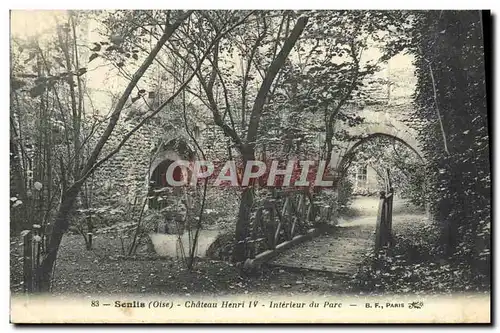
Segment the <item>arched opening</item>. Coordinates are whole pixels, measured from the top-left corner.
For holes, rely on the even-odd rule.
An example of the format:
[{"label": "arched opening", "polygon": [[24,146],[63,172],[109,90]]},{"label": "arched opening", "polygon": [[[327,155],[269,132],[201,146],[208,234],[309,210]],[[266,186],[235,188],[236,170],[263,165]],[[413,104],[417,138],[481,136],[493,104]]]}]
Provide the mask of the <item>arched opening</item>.
[{"label": "arched opening", "polygon": [[352,144],[343,157],[341,163],[341,177],[347,180],[352,189],[352,196],[357,197],[361,196],[365,197],[370,196],[377,197],[380,192],[386,189],[387,181],[387,172],[389,172],[392,185],[394,187],[395,195],[418,207],[425,207],[425,161],[416,145],[398,137],[384,133],[372,133]]},{"label": "arched opening", "polygon": [[424,156],[422,152],[415,142],[410,143],[407,141],[416,141],[414,140],[406,140],[395,135],[381,132],[374,133],[370,133],[357,141],[349,147],[344,154],[339,164],[339,169],[344,170],[348,167],[355,157],[355,153],[360,146],[377,138],[383,138],[390,139],[394,141],[398,142],[405,146],[412,151],[413,151],[423,164],[425,164],[425,160]]},{"label": "arched opening", "polygon": [[[175,160],[167,159],[160,162],[153,171],[149,180],[148,203],[148,207],[152,209],[161,210],[165,208],[170,204],[169,196],[172,195],[179,194],[175,187],[172,187],[167,180],[167,170]],[[177,165],[172,172],[172,177],[174,181],[180,181],[185,180],[186,176],[181,167]]]},{"label": "arched opening", "polygon": [[155,147],[156,153],[150,166],[148,181],[148,195],[147,208],[157,212],[158,220],[157,232],[162,233],[183,233],[187,212],[189,207],[186,198],[186,189],[182,186],[175,186],[168,181],[167,173],[171,172],[172,179],[177,182],[189,181],[191,171],[184,166],[178,165],[169,170],[174,162],[183,161],[191,161],[195,158],[195,153],[184,140],[177,138],[162,144],[160,147]]}]

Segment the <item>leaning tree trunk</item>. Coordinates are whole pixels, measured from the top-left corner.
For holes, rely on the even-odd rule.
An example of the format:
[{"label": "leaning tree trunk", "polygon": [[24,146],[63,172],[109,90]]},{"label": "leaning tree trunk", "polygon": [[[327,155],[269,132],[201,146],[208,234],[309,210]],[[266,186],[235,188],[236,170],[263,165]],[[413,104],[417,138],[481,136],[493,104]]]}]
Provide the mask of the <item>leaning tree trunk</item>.
[{"label": "leaning tree trunk", "polygon": [[[248,235],[249,227],[250,223],[251,209],[253,205],[253,200],[252,185],[250,181],[248,187],[244,188],[241,197],[237,221],[235,231],[235,246],[233,252],[232,258],[234,262],[240,262],[245,260],[246,252],[246,239]],[[246,146],[243,156],[243,170],[245,170],[247,162],[254,160],[254,152],[253,148]]]},{"label": "leaning tree trunk", "polygon": [[251,209],[253,204],[253,195],[251,187],[248,187],[243,190],[239,208],[238,220],[236,226],[235,234],[236,238],[236,243],[233,252],[233,261],[237,262],[244,261],[246,254],[246,239],[248,234],[250,222]]},{"label": "leaning tree trunk", "polygon": [[50,292],[52,271],[56,260],[59,247],[63,236],[69,226],[69,220],[71,212],[80,189],[80,186],[72,186],[62,197],[62,201],[59,207],[46,251],[41,263],[37,271],[38,291],[43,292]]},{"label": "leaning tree trunk", "polygon": [[[182,23],[191,15],[192,11],[188,11],[172,24],[167,23],[163,34],[149,54],[134,74],[117,103],[112,113],[108,124],[89,157],[81,174],[81,178],[70,186],[68,190],[62,195],[61,203],[56,216],[46,253],[40,266],[37,271],[37,278],[39,282],[39,290],[47,293],[50,289],[52,272],[62,238],[69,225],[69,218],[76,199],[81,188],[86,180],[94,171],[98,167],[110,159],[145,122],[156,114],[180,92],[180,89],[159,107],[146,117],[130,131],[125,136],[114,150],[98,162],[98,158],[113,132],[121,115],[122,111],[132,92],[166,42]],[[195,75],[193,74],[188,81]],[[201,66],[201,62],[197,66]],[[187,81],[183,84],[187,85]]]},{"label": "leaning tree trunk", "polygon": [[[267,96],[278,73],[284,65],[289,54],[301,35],[308,21],[307,16],[300,16],[297,21],[289,36],[284,43],[279,53],[270,65],[257,94],[255,99],[250,117],[246,139],[247,144],[243,149],[242,153],[245,167],[248,161],[254,160],[255,156],[255,144],[257,138],[260,120],[267,98]],[[233,252],[233,260],[238,262],[245,260],[245,243],[249,228],[250,220],[250,213],[253,203],[253,198],[252,189],[249,187],[243,191],[239,210],[239,214],[235,232],[236,240],[235,248]]]}]

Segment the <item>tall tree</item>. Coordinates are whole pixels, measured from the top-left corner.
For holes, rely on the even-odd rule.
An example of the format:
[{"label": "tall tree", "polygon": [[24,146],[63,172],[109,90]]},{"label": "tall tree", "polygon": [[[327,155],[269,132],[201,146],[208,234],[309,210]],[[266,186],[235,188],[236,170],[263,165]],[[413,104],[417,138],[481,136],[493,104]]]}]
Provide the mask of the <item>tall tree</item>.
[{"label": "tall tree", "polygon": [[[186,76],[186,80],[180,84],[172,94],[166,98],[155,108],[151,108],[140,120],[135,126],[122,137],[118,144],[102,156],[103,149],[115,131],[124,109],[132,96],[132,103],[136,98],[132,93],[165,45],[172,37],[180,26],[184,24],[194,12],[190,11],[159,11],[152,14],[146,11],[116,11],[111,13],[111,19],[105,22],[112,32],[108,37],[108,41],[96,43],[89,58],[89,62],[99,57],[104,57],[114,62],[117,68],[123,69],[123,63],[115,60],[127,55],[126,50],[132,40],[145,29],[153,27],[160,32],[158,39],[151,49],[145,53],[145,57],[129,79],[128,83],[118,99],[112,111],[107,119],[107,123],[95,140],[95,145],[88,147],[89,153],[85,159],[81,158],[80,163],[73,170],[77,171],[74,179],[68,179],[61,196],[60,203],[55,216],[47,248],[43,256],[37,275],[41,291],[48,291],[50,287],[51,274],[53,269],[62,237],[69,227],[69,219],[79,193],[87,179],[92,175],[94,171],[119,152],[132,135],[136,132],[150,119],[156,115],[162,110],[181,93],[195,75],[196,71]],[[195,69],[200,67],[217,41],[243,22],[246,17],[229,22],[207,43],[203,53],[195,64]],[[32,94],[38,94],[51,87],[55,81],[68,74],[51,77],[40,82],[33,88]],[[79,103],[72,99],[70,103],[72,112],[79,113]],[[142,15],[142,20],[137,27],[137,15]],[[82,143],[74,139],[70,140],[78,147]],[[77,75],[81,75],[86,72],[78,70]],[[70,85],[74,74],[70,72]],[[59,42],[65,44],[64,38],[60,38]],[[138,56],[134,54],[133,59],[138,60]],[[127,17],[131,12],[133,17]]]},{"label": "tall tree", "polygon": [[[210,65],[197,71],[197,79],[201,89],[201,94],[194,90],[189,91],[201,100],[211,111],[215,124],[220,127],[226,136],[231,140],[241,156],[244,169],[248,162],[255,160],[256,147],[262,116],[274,82],[286,62],[288,57],[307,25],[308,17],[304,15],[298,16],[292,12],[285,11],[281,12],[252,12],[246,25],[227,38],[218,42],[209,58]],[[245,241],[248,236],[248,230],[250,222],[250,213],[253,203],[252,186],[243,188],[235,232],[236,243],[233,253],[233,260],[242,261],[245,257]],[[212,15],[207,13],[203,18],[206,24],[212,28],[208,31],[218,31],[225,18],[216,13]],[[233,65],[227,66],[228,61],[232,56],[235,49],[239,51],[241,75],[236,84],[232,81],[234,77]],[[184,45],[180,45],[172,51],[189,64],[193,56],[196,60],[196,55],[191,51],[184,55],[182,50],[190,50]],[[203,46],[203,35],[198,35],[198,39],[189,39],[190,45]],[[270,51],[267,57],[261,57],[260,52],[266,48]],[[236,113],[235,109],[239,111],[240,122],[235,121]],[[256,84],[254,75],[260,75],[260,82]],[[254,97],[253,103],[249,109],[248,105],[250,97]],[[219,92],[222,97],[218,100]]]}]

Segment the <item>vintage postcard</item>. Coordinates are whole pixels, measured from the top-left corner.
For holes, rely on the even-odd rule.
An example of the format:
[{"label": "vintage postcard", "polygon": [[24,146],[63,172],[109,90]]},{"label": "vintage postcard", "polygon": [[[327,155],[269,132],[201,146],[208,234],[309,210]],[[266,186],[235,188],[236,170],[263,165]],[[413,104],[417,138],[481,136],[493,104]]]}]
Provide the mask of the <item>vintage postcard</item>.
[{"label": "vintage postcard", "polygon": [[15,324],[32,323],[491,323],[491,168],[487,89],[490,85],[490,12],[477,10],[154,10],[11,10],[10,19],[10,321]]}]

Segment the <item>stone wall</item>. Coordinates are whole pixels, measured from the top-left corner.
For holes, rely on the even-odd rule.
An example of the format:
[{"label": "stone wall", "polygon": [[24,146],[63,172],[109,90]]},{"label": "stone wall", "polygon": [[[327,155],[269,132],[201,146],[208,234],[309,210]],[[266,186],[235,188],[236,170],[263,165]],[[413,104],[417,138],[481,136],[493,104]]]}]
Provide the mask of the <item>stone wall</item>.
[{"label": "stone wall", "polygon": [[[122,204],[131,204],[142,201],[146,197],[151,169],[159,155],[164,154],[164,149],[175,149],[175,147],[168,148],[168,143],[176,139],[189,140],[187,134],[180,128],[160,126],[160,120],[152,119],[131,136],[118,153],[117,153],[100,167],[89,180],[87,184],[93,188],[95,205],[104,206]],[[138,124],[139,119],[129,119],[126,114],[119,122],[113,134],[103,149],[101,158],[114,149],[129,131]]]}]

